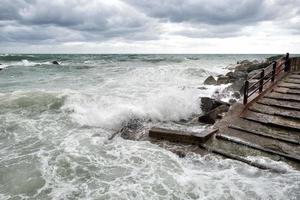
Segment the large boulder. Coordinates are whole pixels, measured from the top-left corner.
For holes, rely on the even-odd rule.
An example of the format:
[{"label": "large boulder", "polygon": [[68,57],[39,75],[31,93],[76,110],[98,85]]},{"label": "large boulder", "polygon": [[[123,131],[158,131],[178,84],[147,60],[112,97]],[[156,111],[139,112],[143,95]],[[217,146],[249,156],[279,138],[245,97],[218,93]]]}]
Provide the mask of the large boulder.
[{"label": "large boulder", "polygon": [[253,64],[248,67],[247,70],[248,73],[255,70],[262,69],[270,65],[272,63],[266,62],[258,64]]},{"label": "large boulder", "polygon": [[221,105],[215,108],[209,112],[207,113],[205,113],[199,116],[198,119],[199,122],[207,124],[214,124],[220,114],[221,114],[228,111],[229,109],[229,105],[225,104],[224,104],[222,105]]},{"label": "large boulder", "polygon": [[202,112],[207,113],[216,108],[219,106],[224,105],[229,105],[228,103],[218,100],[208,97],[202,97],[201,100],[201,108]]},{"label": "large boulder", "polygon": [[216,85],[217,82],[213,76],[209,76],[203,83],[203,84],[208,85]]},{"label": "large boulder", "polygon": [[230,83],[231,81],[230,82],[230,77],[229,76],[225,76],[221,75],[223,76],[219,76],[217,80],[217,85],[226,84]]},{"label": "large boulder", "polygon": [[252,63],[248,60],[242,60],[244,61],[240,61],[236,64],[247,65]]},{"label": "large boulder", "polygon": [[270,63],[279,59],[285,55],[274,55],[276,56],[272,56],[266,59],[266,61]]}]

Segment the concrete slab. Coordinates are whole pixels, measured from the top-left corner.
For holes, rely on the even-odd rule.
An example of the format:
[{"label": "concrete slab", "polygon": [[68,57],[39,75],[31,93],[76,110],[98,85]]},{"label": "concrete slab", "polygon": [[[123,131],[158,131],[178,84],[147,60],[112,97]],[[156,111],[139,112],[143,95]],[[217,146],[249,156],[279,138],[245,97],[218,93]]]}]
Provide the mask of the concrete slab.
[{"label": "concrete slab", "polygon": [[218,138],[216,139],[226,140],[237,144],[242,145],[268,153],[280,156],[297,162],[299,163],[300,162],[300,158],[298,155],[290,154],[286,152],[283,152],[275,150],[268,148],[266,148],[257,144],[247,142],[247,141],[242,140],[238,138],[228,136],[219,134],[219,135],[215,136]]},{"label": "concrete slab", "polygon": [[292,74],[287,77],[291,78],[300,79],[300,75],[296,74]]},{"label": "concrete slab", "polygon": [[276,116],[255,112],[248,110],[242,117],[246,119],[264,124],[268,125],[269,126],[279,127],[281,128],[293,130],[298,131],[300,131],[300,124],[299,120],[290,120],[280,116]]},{"label": "concrete slab", "polygon": [[288,94],[284,94],[284,95],[280,93],[275,92],[271,92],[271,93],[265,95],[265,97],[266,97],[274,99],[283,100],[290,101],[299,102],[300,104],[300,95]]},{"label": "concrete slab", "polygon": [[287,94],[293,94],[300,95],[300,90],[295,89],[291,89],[282,87],[278,87],[276,88],[275,88],[272,90],[278,93]]},{"label": "concrete slab", "polygon": [[300,90],[300,85],[299,84],[289,83],[281,82],[276,86],[281,87],[283,87],[292,89],[296,89]]},{"label": "concrete slab", "polygon": [[208,129],[201,132],[187,132],[176,130],[167,129],[163,128],[156,127],[152,127],[149,131],[149,137],[154,138],[160,140],[166,140],[174,142],[186,143],[191,144],[200,144],[207,141],[212,135],[218,131],[218,129]]},{"label": "concrete slab", "polygon": [[278,107],[286,109],[296,110],[300,111],[300,103],[296,102],[292,102],[279,100],[270,98],[265,98],[265,97],[261,99],[260,99],[255,103],[257,103],[265,105],[269,105]]},{"label": "concrete slab", "polygon": [[300,138],[296,139],[297,138],[293,137],[287,135],[279,134],[269,131],[264,132],[260,130],[258,130],[254,128],[252,128],[256,126],[257,125],[253,122],[250,123],[253,124],[245,127],[238,125],[228,125],[229,129],[228,134],[229,132],[231,136],[232,133],[235,133],[231,131],[234,130],[239,131],[239,136],[241,135],[240,133],[255,135],[260,137],[269,138],[273,140],[281,141],[287,143],[300,145]]},{"label": "concrete slab", "polygon": [[300,84],[300,79],[296,79],[290,78],[289,79],[285,79],[284,82],[289,83]]},{"label": "concrete slab", "polygon": [[[280,116],[288,118],[296,119],[300,120],[300,111],[291,110],[287,110],[283,108],[280,108],[266,105],[258,104],[257,105],[256,103],[249,107],[249,110],[261,113],[265,113],[271,115]],[[299,122],[300,124],[300,121]]]}]

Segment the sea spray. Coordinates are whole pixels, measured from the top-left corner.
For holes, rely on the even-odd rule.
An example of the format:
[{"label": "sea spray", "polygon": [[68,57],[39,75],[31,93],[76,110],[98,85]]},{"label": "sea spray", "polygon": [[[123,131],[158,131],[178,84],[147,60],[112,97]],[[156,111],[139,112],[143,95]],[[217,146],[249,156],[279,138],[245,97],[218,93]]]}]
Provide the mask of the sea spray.
[{"label": "sea spray", "polygon": [[[0,72],[0,199],[150,199],[300,199],[300,174],[290,166],[284,165],[285,173],[281,174],[260,170],[239,162],[210,155],[203,156],[193,153],[187,153],[185,158],[180,158],[175,154],[147,141],[124,140],[119,134],[113,140],[109,140],[110,136],[124,127],[134,128],[138,125],[161,124],[171,127],[178,126],[178,120],[187,119],[200,112],[199,100],[200,96],[211,96],[218,89],[222,93],[223,86],[202,86],[204,79],[209,75],[215,76],[228,70],[224,67],[244,59],[262,59],[268,55],[49,55],[11,54],[0,56],[0,63],[9,66]],[[56,67],[50,63],[56,59],[62,64]],[[269,162],[264,158],[258,157],[253,159]],[[198,126],[197,131],[205,127]]]}]

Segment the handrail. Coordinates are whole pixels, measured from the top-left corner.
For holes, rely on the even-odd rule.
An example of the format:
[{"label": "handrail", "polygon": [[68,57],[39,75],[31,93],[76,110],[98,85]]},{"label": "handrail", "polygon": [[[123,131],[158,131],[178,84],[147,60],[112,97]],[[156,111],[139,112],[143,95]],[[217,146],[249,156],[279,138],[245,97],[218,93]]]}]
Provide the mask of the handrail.
[{"label": "handrail", "polygon": [[[288,53],[284,56],[278,59],[271,64],[261,70],[261,72],[254,75],[246,80],[244,86],[244,98],[243,102],[245,106],[248,102],[249,97],[253,95],[258,91],[260,92],[258,93],[262,93],[264,89],[264,87],[270,80],[273,84],[276,78],[276,77],[284,71],[284,72],[288,72],[290,69],[290,62],[289,53]],[[253,80],[258,80],[255,82],[250,84],[250,80],[251,82]],[[281,67],[284,66],[283,68]]]}]

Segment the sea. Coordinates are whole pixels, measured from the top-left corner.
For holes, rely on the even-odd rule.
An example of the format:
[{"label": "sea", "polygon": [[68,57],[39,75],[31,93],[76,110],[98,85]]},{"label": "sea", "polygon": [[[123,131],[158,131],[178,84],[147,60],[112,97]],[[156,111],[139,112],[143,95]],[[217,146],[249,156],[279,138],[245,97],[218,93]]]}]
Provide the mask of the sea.
[{"label": "sea", "polygon": [[[284,169],[285,173],[278,173],[258,169],[237,161],[222,158],[212,154],[201,155],[188,151],[184,159],[148,139],[125,139],[117,133],[129,124],[137,122],[146,129],[158,125],[170,127],[178,126],[178,122],[189,119],[201,114],[200,97],[212,97],[216,92],[221,94],[228,85],[204,86],[203,82],[209,75],[216,76],[227,73],[237,62],[245,59],[261,61],[272,55],[257,55],[209,54],[205,55],[131,54],[0,54],[0,138],[0,199],[20,200],[25,199],[53,199],[57,200],[72,199],[143,199],[147,200],[170,199],[244,199],[281,199],[300,199],[300,172],[283,162],[275,161],[262,157],[248,157],[254,160]],[[221,100],[228,101],[231,97],[229,92],[224,92]],[[199,125],[187,128],[197,131],[204,129],[204,126]],[[52,64],[53,61],[59,61],[59,65]]]}]

